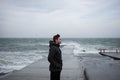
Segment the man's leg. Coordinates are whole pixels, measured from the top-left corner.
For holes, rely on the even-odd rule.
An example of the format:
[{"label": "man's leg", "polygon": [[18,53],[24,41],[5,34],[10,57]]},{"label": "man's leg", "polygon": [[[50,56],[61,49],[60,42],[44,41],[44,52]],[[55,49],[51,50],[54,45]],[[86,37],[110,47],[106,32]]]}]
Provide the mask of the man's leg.
[{"label": "man's leg", "polygon": [[58,71],[56,73],[56,80],[60,80],[60,77],[61,73],[62,72]]},{"label": "man's leg", "polygon": [[60,80],[60,77],[61,71],[57,71],[55,72],[51,72],[50,76],[50,80]]},{"label": "man's leg", "polygon": [[56,80],[56,72],[51,72],[50,79],[51,80]]}]

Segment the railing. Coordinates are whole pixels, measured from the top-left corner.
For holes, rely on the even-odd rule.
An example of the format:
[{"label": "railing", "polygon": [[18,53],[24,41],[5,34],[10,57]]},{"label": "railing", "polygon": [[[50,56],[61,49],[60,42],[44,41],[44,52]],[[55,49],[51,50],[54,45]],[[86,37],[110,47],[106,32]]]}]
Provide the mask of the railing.
[{"label": "railing", "polygon": [[110,49],[101,48],[97,50],[100,50],[101,53],[109,52],[120,53],[120,48],[114,48]]}]

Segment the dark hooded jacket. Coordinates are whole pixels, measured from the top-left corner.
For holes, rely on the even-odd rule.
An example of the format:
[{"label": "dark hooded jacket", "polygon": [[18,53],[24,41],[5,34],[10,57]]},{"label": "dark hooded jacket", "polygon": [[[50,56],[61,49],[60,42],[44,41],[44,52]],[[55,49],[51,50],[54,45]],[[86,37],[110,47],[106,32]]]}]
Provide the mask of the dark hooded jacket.
[{"label": "dark hooded jacket", "polygon": [[50,46],[49,51],[48,60],[50,64],[49,69],[49,70],[53,72],[57,71],[61,71],[62,69],[62,55],[61,51],[59,47],[61,46],[57,44],[56,44],[52,41],[49,42],[49,48]]}]

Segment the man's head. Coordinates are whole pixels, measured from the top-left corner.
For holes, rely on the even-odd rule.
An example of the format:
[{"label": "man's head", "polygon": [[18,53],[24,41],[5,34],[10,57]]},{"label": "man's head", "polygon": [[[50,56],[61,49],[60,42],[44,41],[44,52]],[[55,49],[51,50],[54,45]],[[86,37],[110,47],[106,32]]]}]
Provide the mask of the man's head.
[{"label": "man's head", "polygon": [[59,34],[53,36],[53,41],[57,44],[61,44],[61,39]]}]

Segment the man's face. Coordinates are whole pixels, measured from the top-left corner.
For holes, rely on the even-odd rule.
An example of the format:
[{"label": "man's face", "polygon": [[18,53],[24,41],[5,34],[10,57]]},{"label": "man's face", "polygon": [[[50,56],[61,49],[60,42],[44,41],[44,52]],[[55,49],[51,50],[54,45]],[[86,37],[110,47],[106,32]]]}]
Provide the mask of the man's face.
[{"label": "man's face", "polygon": [[59,44],[61,44],[61,40],[62,41],[60,37],[57,39],[56,38],[56,43]]}]

